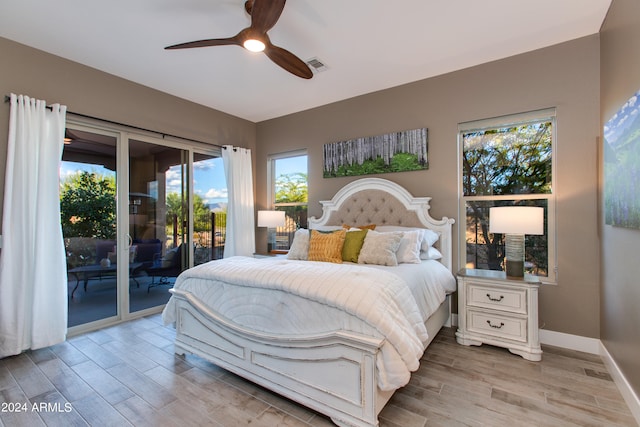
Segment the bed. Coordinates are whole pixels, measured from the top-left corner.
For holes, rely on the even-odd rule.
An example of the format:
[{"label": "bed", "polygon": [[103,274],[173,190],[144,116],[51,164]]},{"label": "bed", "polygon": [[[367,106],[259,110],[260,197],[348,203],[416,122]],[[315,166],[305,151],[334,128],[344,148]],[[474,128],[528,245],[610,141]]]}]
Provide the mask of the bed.
[{"label": "bed", "polygon": [[[177,354],[191,353],[330,417],[335,424],[342,426],[377,426],[379,413],[396,390],[408,382],[412,371],[416,370],[423,352],[442,326],[449,325],[451,292],[455,291],[455,280],[452,274],[452,218],[433,219],[429,214],[430,198],[413,196],[401,186],[385,179],[365,178],[351,182],[337,192],[331,200],[322,201],[323,213],[321,218],[309,218],[309,231],[298,231],[289,255],[269,258],[235,257],[203,264],[183,272],[176,281],[171,298],[163,313],[164,323],[174,323],[176,328],[175,350]],[[419,261],[388,266],[374,260],[373,264],[317,262],[298,256],[299,233],[307,233],[311,238],[333,239],[372,224],[376,224],[376,231],[365,232],[359,260],[366,260],[372,246],[380,247],[382,241],[394,241],[388,249],[400,252],[398,246],[417,231],[422,244]],[[437,236],[426,244],[427,236]]]}]

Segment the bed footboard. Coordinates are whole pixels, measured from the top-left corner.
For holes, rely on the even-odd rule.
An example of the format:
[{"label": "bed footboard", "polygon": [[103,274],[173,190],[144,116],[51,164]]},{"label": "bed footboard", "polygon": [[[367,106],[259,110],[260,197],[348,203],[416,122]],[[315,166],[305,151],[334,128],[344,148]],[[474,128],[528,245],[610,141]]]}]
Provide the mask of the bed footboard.
[{"label": "bed footboard", "polygon": [[175,352],[179,354],[192,353],[210,361],[221,367],[328,416],[338,425],[351,426],[377,426],[379,413],[393,393],[380,391],[377,386],[376,359],[384,340],[343,332],[302,337],[272,335],[242,328],[228,322],[214,313],[187,292],[172,289],[177,309]]}]

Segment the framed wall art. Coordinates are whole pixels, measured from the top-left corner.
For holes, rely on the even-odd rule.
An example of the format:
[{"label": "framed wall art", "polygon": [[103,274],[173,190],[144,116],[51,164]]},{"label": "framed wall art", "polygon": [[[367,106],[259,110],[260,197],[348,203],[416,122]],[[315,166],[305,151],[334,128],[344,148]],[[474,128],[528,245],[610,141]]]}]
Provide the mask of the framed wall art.
[{"label": "framed wall art", "polygon": [[364,137],[332,143],[325,144],[323,148],[323,174],[324,178],[335,177],[365,175],[428,169],[428,131],[426,127],[421,129],[408,130],[369,137]]},{"label": "framed wall art", "polygon": [[604,185],[605,223],[610,225],[631,228],[640,229],[640,89],[618,110],[604,126]]}]

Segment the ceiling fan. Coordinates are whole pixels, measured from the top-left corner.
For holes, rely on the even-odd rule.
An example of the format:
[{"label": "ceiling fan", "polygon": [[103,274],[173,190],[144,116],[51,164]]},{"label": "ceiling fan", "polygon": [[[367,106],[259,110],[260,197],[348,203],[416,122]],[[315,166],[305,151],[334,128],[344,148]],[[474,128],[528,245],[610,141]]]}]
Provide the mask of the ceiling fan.
[{"label": "ceiling fan", "polygon": [[251,25],[243,29],[233,37],[201,40],[178,44],[165,47],[167,50],[226,45],[238,45],[254,52],[264,52],[274,63],[293,74],[301,78],[310,79],[314,74],[304,61],[288,51],[271,43],[267,33],[277,22],[284,8],[286,0],[247,0],[243,6],[251,18]]}]

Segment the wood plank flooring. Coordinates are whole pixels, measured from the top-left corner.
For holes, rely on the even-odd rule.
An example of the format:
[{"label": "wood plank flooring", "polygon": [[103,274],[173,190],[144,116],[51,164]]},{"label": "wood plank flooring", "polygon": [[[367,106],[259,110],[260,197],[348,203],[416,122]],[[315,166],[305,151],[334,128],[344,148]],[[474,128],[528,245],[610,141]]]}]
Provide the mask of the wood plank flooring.
[{"label": "wood plank flooring", "polygon": [[[160,315],[156,315],[71,338],[62,344],[0,360],[0,425],[5,426],[222,426],[327,426],[334,425],[323,416],[252,384],[195,356],[179,357],[173,354],[174,329],[162,326]],[[380,425],[388,427],[461,426],[638,426],[599,357],[583,353],[545,346],[542,362],[529,362],[502,349],[488,346],[466,347],[456,344],[453,329],[445,328],[440,332],[423,357],[423,362],[409,384],[397,392],[380,415]]]}]

